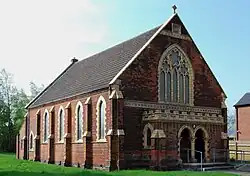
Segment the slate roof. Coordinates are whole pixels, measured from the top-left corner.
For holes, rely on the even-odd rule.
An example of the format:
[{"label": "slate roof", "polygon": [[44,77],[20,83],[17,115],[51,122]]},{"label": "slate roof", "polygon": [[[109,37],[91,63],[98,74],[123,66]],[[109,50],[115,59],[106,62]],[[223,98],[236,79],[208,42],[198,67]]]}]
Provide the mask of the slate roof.
[{"label": "slate roof", "polygon": [[234,105],[236,107],[250,105],[250,92],[246,92],[248,93],[245,93],[243,97]]},{"label": "slate roof", "polygon": [[155,33],[159,28],[159,26],[138,36],[117,45],[99,53],[75,63],[76,64],[72,64],[57,78],[39,95],[26,106],[26,108],[30,108],[67,98],[77,95],[108,87],[110,82],[117,74],[127,63],[143,46]]}]

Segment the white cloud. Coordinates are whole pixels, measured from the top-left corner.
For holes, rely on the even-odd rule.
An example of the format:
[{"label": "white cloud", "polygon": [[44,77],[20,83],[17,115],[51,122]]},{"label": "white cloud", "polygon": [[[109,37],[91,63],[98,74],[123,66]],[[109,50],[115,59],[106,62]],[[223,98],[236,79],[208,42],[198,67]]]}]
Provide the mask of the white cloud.
[{"label": "white cloud", "polygon": [[108,26],[107,15],[109,10],[107,6],[91,3],[94,1],[88,0],[73,0],[69,1],[59,0],[45,0],[41,1],[27,0],[9,0],[7,1],[0,1],[0,68],[5,68],[10,72],[14,74],[15,81],[19,87],[23,87],[27,91],[29,87],[29,81],[34,81],[39,84],[43,83],[47,85],[51,81],[67,66],[70,64],[70,59],[74,56],[79,56],[83,57],[97,50],[90,47],[104,42],[107,36],[108,30]]}]

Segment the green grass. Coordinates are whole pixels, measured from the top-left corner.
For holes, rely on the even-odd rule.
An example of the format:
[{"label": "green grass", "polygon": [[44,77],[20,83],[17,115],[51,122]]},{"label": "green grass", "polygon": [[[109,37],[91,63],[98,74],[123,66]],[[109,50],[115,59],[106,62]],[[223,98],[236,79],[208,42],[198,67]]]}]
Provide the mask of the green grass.
[{"label": "green grass", "polygon": [[65,167],[53,165],[44,164],[30,161],[20,160],[15,159],[15,155],[5,154],[0,154],[0,175],[2,176],[6,175],[7,176],[164,176],[219,176],[232,176],[234,175],[220,172],[189,172],[185,171],[167,172],[158,172],[138,170],[123,171],[117,172],[106,172],[89,170],[85,170],[78,168],[69,167]]}]

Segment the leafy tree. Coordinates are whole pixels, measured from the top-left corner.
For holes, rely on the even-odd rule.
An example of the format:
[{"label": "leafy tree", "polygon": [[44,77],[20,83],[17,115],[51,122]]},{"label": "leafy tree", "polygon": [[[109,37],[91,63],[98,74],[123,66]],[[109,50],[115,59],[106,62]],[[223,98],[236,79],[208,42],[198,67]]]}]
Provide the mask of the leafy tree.
[{"label": "leafy tree", "polygon": [[4,100],[0,99],[0,151],[3,150],[1,151],[5,151],[7,150],[7,146],[6,145],[8,142],[8,136],[6,135],[8,132],[8,127],[7,122],[8,124],[7,111],[7,107],[3,101]]},{"label": "leafy tree", "polygon": [[44,87],[43,83],[40,87],[35,84],[35,83],[31,81],[30,83],[30,87],[31,97],[30,98],[32,99],[36,97],[44,88]]},{"label": "leafy tree", "polygon": [[4,69],[3,69],[1,70],[0,71],[0,151],[14,152],[15,150],[16,135],[17,135],[19,131],[24,120],[24,117],[26,113],[26,111],[25,107],[28,103],[30,101],[39,93],[44,89],[44,85],[38,86],[33,82],[30,82],[30,86],[31,96],[29,96],[25,93],[23,89],[18,90],[13,81],[13,75],[9,73]]},{"label": "leafy tree", "polygon": [[7,125],[8,133],[3,135],[6,135],[8,138],[8,142],[7,147],[8,145],[8,151],[13,151],[14,148],[13,143],[14,139],[15,141],[14,126],[14,119],[12,115],[12,103],[15,98],[16,98],[17,90],[13,83],[13,75],[9,73],[4,69],[3,68],[0,72],[0,92],[2,100],[6,109],[5,117],[7,122],[2,122],[2,126],[3,126]]},{"label": "leafy tree", "polygon": [[25,107],[28,103],[30,100],[28,96],[25,93],[23,89],[22,89],[17,92],[17,94],[13,97],[12,108],[12,113],[14,125],[15,134],[17,134],[19,131],[23,122],[26,111]]}]

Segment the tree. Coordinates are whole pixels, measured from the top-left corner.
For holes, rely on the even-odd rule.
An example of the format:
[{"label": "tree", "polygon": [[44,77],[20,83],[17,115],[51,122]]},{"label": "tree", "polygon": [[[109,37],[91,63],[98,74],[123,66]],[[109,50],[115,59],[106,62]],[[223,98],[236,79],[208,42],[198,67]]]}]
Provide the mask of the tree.
[{"label": "tree", "polygon": [[30,100],[28,96],[25,93],[23,89],[22,89],[17,92],[17,94],[13,97],[12,106],[12,113],[14,125],[15,134],[17,134],[19,131],[23,122],[26,111],[25,107],[28,103]]},{"label": "tree", "polygon": [[35,84],[35,83],[31,81],[30,84],[31,98],[32,99],[36,97],[44,88],[44,87],[43,83],[40,87]]},{"label": "tree", "polygon": [[[17,90],[13,83],[13,75],[9,73],[4,69],[3,68],[0,72],[0,91],[2,103],[4,103],[5,111],[6,109],[5,117],[7,121],[7,123],[2,122],[2,125],[7,125],[8,130],[8,133],[4,135],[8,136],[8,151],[13,151],[13,140],[16,140],[15,139],[14,128],[13,124],[14,120],[12,114],[12,102],[16,97]],[[14,139],[13,138],[14,135]]]},{"label": "tree", "polygon": [[30,82],[31,97],[27,96],[23,89],[17,89],[17,88],[14,84],[13,79],[13,75],[9,73],[4,69],[3,69],[1,70],[0,71],[0,151],[14,152],[15,150],[16,135],[17,135],[19,131],[24,120],[24,117],[26,113],[26,111],[25,107],[37,94],[43,90],[44,86],[45,85],[41,85],[41,87],[37,86],[34,82]]},{"label": "tree", "polygon": [[8,124],[7,111],[7,107],[3,101],[4,100],[0,99],[0,151],[6,151],[8,146],[4,145],[8,143],[8,136],[6,135],[8,132],[8,127],[7,122]]}]

